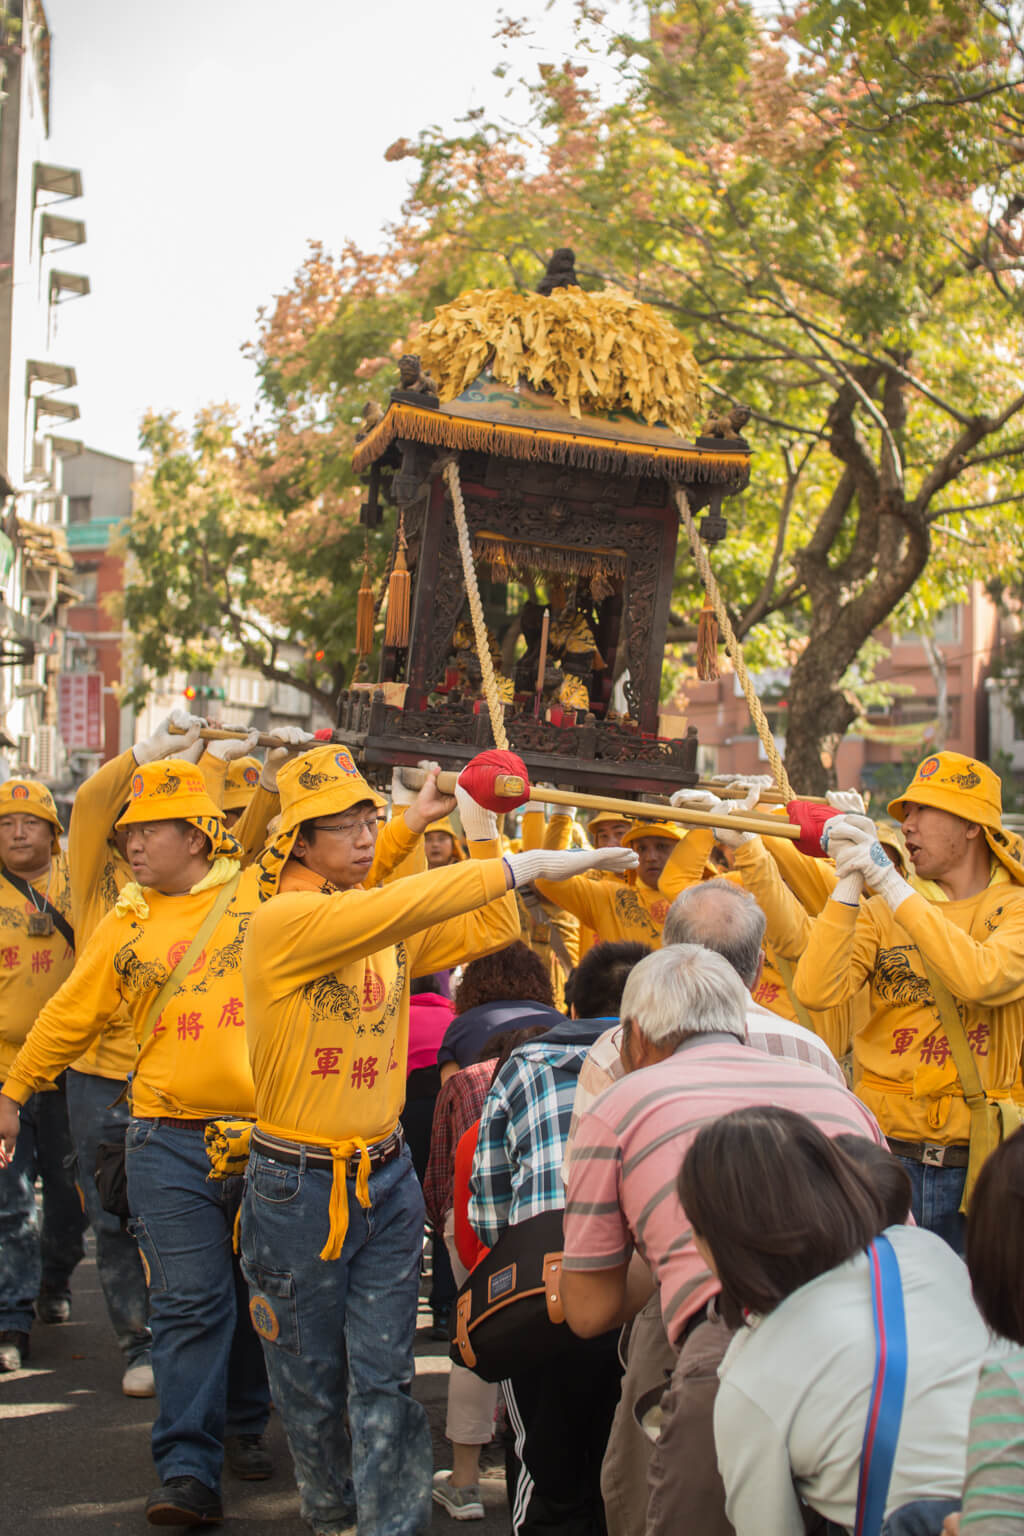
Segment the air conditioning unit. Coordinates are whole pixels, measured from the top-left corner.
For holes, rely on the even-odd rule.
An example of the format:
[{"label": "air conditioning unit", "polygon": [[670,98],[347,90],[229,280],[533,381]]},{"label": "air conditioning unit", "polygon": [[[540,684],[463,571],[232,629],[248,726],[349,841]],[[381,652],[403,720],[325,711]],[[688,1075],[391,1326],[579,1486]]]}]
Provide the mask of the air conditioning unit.
[{"label": "air conditioning unit", "polygon": [[51,725],[42,725],[37,728],[36,735],[38,773],[42,779],[53,779],[57,772],[57,729]]},{"label": "air conditioning unit", "polygon": [[19,734],[17,740],[17,750],[18,760],[24,773],[32,770],[34,766],[33,745],[34,745],[32,736],[28,734]]}]

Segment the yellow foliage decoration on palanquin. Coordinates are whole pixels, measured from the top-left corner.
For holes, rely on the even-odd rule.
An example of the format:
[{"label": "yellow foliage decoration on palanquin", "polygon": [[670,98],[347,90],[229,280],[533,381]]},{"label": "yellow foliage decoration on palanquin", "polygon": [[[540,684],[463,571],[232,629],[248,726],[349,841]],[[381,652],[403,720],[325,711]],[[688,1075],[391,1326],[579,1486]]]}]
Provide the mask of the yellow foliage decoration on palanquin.
[{"label": "yellow foliage decoration on palanquin", "polygon": [[436,311],[435,316],[420,332],[415,343],[426,371],[435,378],[442,403],[456,399],[487,368],[496,380],[513,387],[524,381],[536,390],[547,390],[578,419],[584,413],[627,409],[651,424],[663,423],[685,437],[701,409],[700,374],[695,358],[683,338],[657,310],[615,287],[595,294],[574,286],[559,288],[548,296],[509,289],[468,291]]}]

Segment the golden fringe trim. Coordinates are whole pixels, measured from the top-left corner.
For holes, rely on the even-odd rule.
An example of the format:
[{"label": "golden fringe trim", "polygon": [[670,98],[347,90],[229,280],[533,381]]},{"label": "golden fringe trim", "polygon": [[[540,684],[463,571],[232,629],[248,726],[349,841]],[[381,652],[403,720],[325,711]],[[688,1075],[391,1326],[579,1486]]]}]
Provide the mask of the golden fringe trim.
[{"label": "golden fringe trim", "polygon": [[402,438],[449,449],[487,452],[521,460],[569,464],[603,473],[619,469],[636,476],[725,481],[745,479],[752,455],[746,450],[721,453],[709,452],[695,447],[667,448],[583,435],[578,436],[507,424],[487,423],[394,402],[380,424],[356,447],[351,464],[357,474],[378,459],[396,439]]},{"label": "golden fringe trim", "polygon": [[526,543],[509,540],[500,535],[483,532],[473,540],[473,557],[498,569],[537,570],[575,576],[605,575],[625,579],[629,558],[623,550],[586,550],[553,546],[543,543]]}]

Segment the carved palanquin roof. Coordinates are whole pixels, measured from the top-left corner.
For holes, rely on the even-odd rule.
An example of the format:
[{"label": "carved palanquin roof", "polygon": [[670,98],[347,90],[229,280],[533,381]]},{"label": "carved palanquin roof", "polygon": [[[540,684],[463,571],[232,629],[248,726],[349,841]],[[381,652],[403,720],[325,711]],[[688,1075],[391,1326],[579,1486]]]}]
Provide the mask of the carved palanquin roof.
[{"label": "carved palanquin roof", "polygon": [[574,414],[551,395],[537,392],[522,384],[515,388],[495,381],[485,373],[451,402],[438,406],[418,406],[407,399],[392,401],[382,420],[356,447],[352,462],[356,473],[365,470],[399,440],[458,450],[472,450],[514,460],[540,461],[638,477],[653,477],[680,482],[721,484],[730,491],[742,489],[749,480],[751,449],[740,439],[704,440],[709,445],[689,443],[667,426],[647,424],[626,410]]}]

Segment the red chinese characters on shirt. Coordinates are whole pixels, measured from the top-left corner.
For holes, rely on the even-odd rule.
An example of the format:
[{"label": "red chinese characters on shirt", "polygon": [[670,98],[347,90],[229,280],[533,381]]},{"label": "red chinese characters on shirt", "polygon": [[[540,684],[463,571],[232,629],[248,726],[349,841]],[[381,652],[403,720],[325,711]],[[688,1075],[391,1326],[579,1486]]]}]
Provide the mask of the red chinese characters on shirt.
[{"label": "red chinese characters on shirt", "polygon": [[53,955],[51,950],[39,950],[33,953],[31,967],[34,974],[45,973],[49,973],[51,969],[53,961]]},{"label": "red chinese characters on shirt", "polygon": [[378,1058],[374,1056],[358,1057],[352,1064],[351,1083],[353,1087],[358,1088],[368,1087],[372,1089],[379,1075],[378,1066]]},{"label": "red chinese characters on shirt", "polygon": [[191,1012],[179,1015],[177,1022],[177,1035],[180,1040],[185,1041],[190,1040],[197,1041],[204,1027],[200,1012]]},{"label": "red chinese characters on shirt", "polygon": [[220,1016],[217,1022],[217,1027],[222,1028],[232,1026],[244,1027],[244,1008],[242,1000],[232,996],[224,1005]]},{"label": "red chinese characters on shirt", "polygon": [[755,1001],[765,1006],[769,1006],[777,1000],[781,991],[780,984],[762,981],[759,985],[755,994]]},{"label": "red chinese characters on shirt", "polygon": [[893,1043],[890,1054],[897,1055],[905,1054],[912,1046],[918,1033],[916,1028],[903,1027],[894,1031],[893,1036]]},{"label": "red chinese characters on shirt", "polygon": [[382,977],[370,970],[365,970],[361,1003],[363,1012],[377,1011],[385,1000],[385,985]]},{"label": "red chinese characters on shirt", "polygon": [[921,1043],[920,1050],[920,1060],[924,1063],[944,1067],[951,1056],[951,1048],[945,1034],[932,1034]]},{"label": "red chinese characters on shirt", "polygon": [[326,1046],[313,1049],[314,1053],[316,1064],[311,1070],[310,1075],[318,1076],[323,1080],[332,1075],[340,1075],[340,1065],[343,1054],[342,1048]]}]

